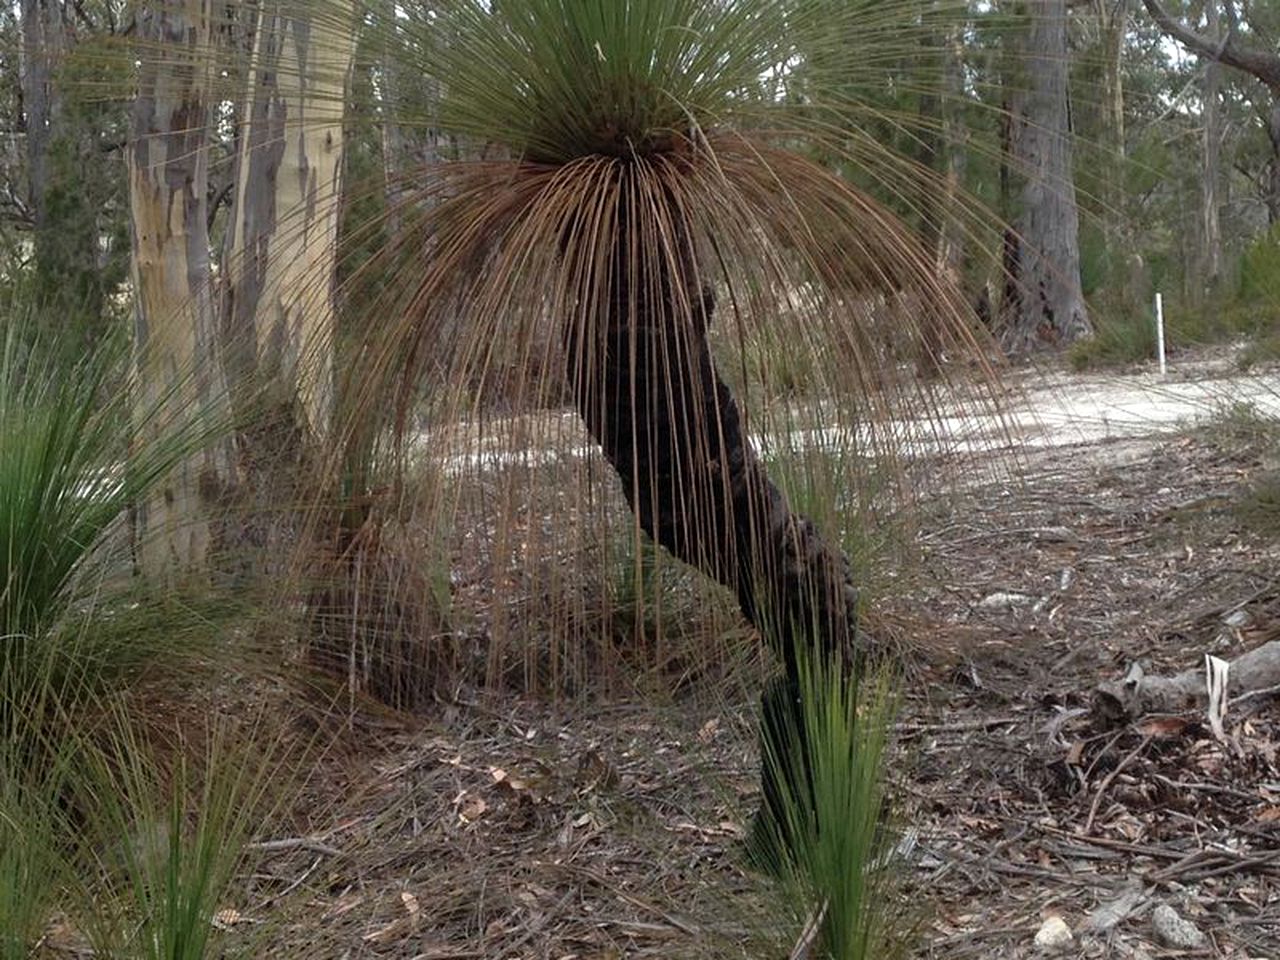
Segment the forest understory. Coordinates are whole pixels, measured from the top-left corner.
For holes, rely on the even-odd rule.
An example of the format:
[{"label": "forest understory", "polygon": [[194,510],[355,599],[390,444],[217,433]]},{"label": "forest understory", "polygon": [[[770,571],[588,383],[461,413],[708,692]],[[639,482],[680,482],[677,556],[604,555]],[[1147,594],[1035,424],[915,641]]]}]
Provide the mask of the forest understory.
[{"label": "forest understory", "polygon": [[[1033,940],[1048,918],[1058,915],[1074,935],[1058,956],[1275,958],[1280,936],[1280,711],[1274,691],[1231,703],[1222,740],[1212,733],[1202,709],[1110,726],[1093,717],[1090,691],[1142,657],[1156,673],[1177,673],[1213,654],[1228,659],[1280,635],[1280,588],[1275,537],[1243,510],[1276,455],[1237,410],[1203,425],[1026,451],[1011,477],[974,480],[924,505],[917,546],[923,559],[870,619],[911,651],[890,787],[900,826],[904,909],[920,912],[920,957],[1045,957]],[[694,681],[668,696],[516,698],[462,688],[412,717],[359,703],[320,722],[329,748],[292,813],[293,835],[260,838],[243,908],[221,919],[260,956],[464,958],[785,957],[789,925],[768,882],[745,867],[740,842],[759,797],[752,686]],[[296,729],[308,731],[322,714],[271,687],[261,691]],[[1176,947],[1152,922],[1162,904],[1193,925],[1204,939]],[[44,947],[60,953],[77,945],[53,929]]]}]

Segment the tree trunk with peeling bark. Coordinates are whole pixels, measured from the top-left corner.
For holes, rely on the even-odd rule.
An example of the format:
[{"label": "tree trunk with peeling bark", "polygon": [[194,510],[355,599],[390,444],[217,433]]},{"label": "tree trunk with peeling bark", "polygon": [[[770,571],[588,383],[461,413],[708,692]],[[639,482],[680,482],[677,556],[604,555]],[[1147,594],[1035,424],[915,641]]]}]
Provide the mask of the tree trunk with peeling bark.
[{"label": "tree trunk with peeling bark", "polygon": [[321,436],[329,429],[333,402],[334,282],[346,90],[355,47],[355,13],[347,0],[312,8],[268,0],[258,9],[248,70],[247,97],[242,113],[236,167],[236,187],[224,256],[223,321],[229,341],[236,344],[236,375],[265,390],[270,406],[285,413],[294,439]]},{"label": "tree trunk with peeling bark", "polygon": [[[211,293],[210,248],[207,224],[211,11],[209,0],[163,0],[140,11],[139,33],[157,51],[142,62],[126,154],[132,219],[132,259],[135,300],[134,356],[139,395],[137,432],[141,443],[153,442],[174,430],[226,418],[227,400]],[[156,583],[172,583],[206,576],[218,538],[216,511],[234,477],[229,443],[214,441],[179,464],[156,491],[135,506],[136,555],[143,574]]]},{"label": "tree trunk with peeling bark", "polygon": [[957,23],[947,26],[942,75],[942,122],[945,187],[942,202],[943,212],[935,256],[938,268],[957,278],[961,276],[965,260],[965,228],[956,214],[961,197],[961,186],[965,174],[968,134],[963,114],[964,92],[964,41],[962,25]]},{"label": "tree trunk with peeling bark", "polygon": [[1006,252],[1006,268],[1013,271],[1009,281],[1017,296],[1007,297],[1002,307],[1003,340],[1012,352],[1023,352],[1040,346],[1066,344],[1093,333],[1081,289],[1078,225],[1069,124],[1067,22],[1065,0],[1032,0],[1028,4],[1028,23],[1023,60],[1027,89],[1012,120],[1014,126],[1012,143],[1018,171],[1025,179],[1015,231],[1006,241],[1016,244],[1016,250]]}]

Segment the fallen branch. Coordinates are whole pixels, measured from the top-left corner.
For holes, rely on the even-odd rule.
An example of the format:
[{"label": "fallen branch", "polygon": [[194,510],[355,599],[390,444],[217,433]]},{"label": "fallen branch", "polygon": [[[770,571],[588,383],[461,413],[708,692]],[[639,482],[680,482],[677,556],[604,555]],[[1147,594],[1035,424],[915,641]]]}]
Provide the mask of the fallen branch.
[{"label": "fallen branch", "polygon": [[[1208,693],[1204,668],[1196,668],[1171,676],[1149,675],[1141,664],[1133,663],[1121,681],[1106,681],[1094,689],[1093,715],[1112,722],[1122,722],[1150,713],[1173,712],[1200,707],[1207,703]],[[1244,698],[1260,695],[1267,689],[1280,686],[1280,640],[1272,640],[1230,662],[1228,695],[1232,697],[1231,707]]]},{"label": "fallen branch", "polygon": [[1137,747],[1136,747],[1116,765],[1104,779],[1099,786],[1091,804],[1083,832],[1086,836],[1091,833],[1102,800],[1110,786],[1120,773],[1128,767],[1151,743],[1151,736],[1146,736]]}]

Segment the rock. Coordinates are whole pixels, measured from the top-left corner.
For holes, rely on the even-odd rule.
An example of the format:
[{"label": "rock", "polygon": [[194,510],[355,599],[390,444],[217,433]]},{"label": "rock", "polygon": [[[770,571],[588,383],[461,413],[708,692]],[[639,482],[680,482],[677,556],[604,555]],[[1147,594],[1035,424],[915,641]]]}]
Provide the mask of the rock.
[{"label": "rock", "polygon": [[1152,916],[1152,924],[1156,937],[1167,946],[1182,949],[1193,949],[1207,945],[1207,937],[1191,922],[1179,916],[1175,910],[1166,904],[1161,904],[1154,909]]},{"label": "rock", "polygon": [[1073,942],[1073,935],[1070,929],[1060,916],[1052,915],[1046,918],[1034,939],[1035,946],[1045,952],[1058,952],[1070,946]]}]

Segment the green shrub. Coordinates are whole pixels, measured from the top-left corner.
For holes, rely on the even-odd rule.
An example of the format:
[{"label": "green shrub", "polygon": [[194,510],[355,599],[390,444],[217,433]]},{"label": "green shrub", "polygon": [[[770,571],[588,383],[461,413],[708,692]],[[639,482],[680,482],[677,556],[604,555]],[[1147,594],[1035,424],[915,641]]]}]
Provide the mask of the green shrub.
[{"label": "green shrub", "polygon": [[1251,243],[1242,254],[1239,265],[1238,300],[1244,303],[1267,307],[1273,312],[1280,310],[1280,232],[1273,230]]},{"label": "green shrub", "polygon": [[1110,313],[1094,313],[1094,337],[1078,341],[1072,345],[1069,355],[1071,366],[1078,371],[1103,367],[1125,366],[1156,358],[1157,342],[1154,318],[1139,312],[1127,311],[1117,311]]}]

